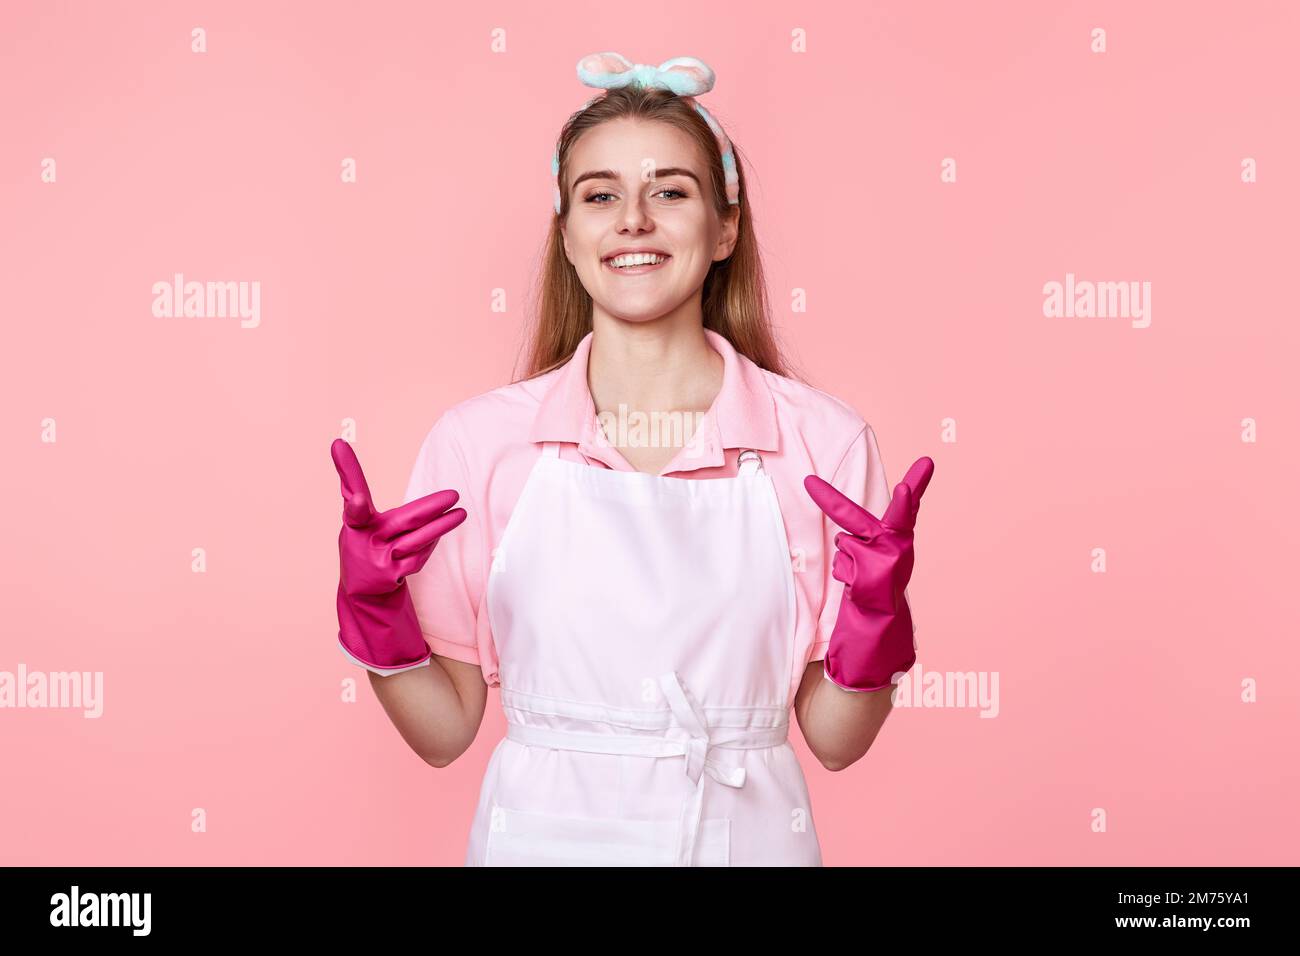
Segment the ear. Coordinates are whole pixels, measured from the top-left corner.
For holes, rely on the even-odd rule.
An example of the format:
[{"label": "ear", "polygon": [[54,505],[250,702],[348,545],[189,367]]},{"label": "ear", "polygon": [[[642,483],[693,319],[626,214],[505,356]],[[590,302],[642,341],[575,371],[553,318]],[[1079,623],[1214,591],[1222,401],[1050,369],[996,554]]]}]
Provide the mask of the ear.
[{"label": "ear", "polygon": [[729,205],[727,213],[721,217],[721,230],[713,259],[717,261],[722,261],[731,255],[738,240],[738,235],[741,209],[739,205]]}]

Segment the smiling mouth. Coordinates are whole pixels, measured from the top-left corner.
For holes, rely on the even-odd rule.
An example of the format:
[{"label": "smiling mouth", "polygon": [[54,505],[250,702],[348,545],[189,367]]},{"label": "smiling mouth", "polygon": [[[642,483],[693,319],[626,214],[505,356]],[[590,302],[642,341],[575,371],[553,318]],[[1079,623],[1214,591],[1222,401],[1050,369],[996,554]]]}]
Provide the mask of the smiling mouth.
[{"label": "smiling mouth", "polygon": [[615,259],[608,259],[602,260],[602,267],[614,273],[621,275],[639,275],[652,272],[661,269],[671,260],[672,256],[667,255],[660,257],[660,262],[650,262],[633,265],[627,265],[616,267],[612,264]]}]

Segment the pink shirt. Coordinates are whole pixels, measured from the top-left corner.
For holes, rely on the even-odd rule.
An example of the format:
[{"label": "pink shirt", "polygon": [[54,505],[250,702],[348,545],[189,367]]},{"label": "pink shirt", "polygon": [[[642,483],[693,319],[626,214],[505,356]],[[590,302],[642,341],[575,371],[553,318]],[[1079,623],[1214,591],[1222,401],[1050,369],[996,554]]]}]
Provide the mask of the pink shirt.
[{"label": "pink shirt", "polygon": [[[439,541],[423,569],[407,579],[424,636],[435,654],[480,665],[487,684],[499,687],[498,659],[486,608],[486,583],[493,556],[543,441],[562,441],[561,457],[600,468],[635,470],[603,435],[587,382],[587,363],[593,333],[588,332],[566,364],[532,380],[505,385],[466,400],[446,410],[430,429],[418,453],[404,502],[450,487],[458,492],[468,518]],[[839,528],[815,505],[802,484],[806,474],[818,474],[879,518],[889,504],[890,492],[874,432],[852,407],[827,393],[758,367],[720,334],[705,329],[707,340],[725,361],[722,389],[693,432],[693,444],[680,450],[659,475],[695,480],[736,476],[738,456],[746,447],[758,450],[773,481],[785,523],[796,591],[795,686],[808,662],[822,659],[836,619],[843,586],[829,574]]]}]

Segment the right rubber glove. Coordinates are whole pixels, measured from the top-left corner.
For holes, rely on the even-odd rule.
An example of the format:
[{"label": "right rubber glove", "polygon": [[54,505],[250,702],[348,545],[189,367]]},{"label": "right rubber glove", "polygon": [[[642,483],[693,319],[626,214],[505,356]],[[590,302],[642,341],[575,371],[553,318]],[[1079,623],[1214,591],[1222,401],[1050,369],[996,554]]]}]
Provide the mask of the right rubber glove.
[{"label": "right rubber glove", "polygon": [[433,654],[423,636],[404,577],[422,569],[441,536],[457,526],[467,517],[464,508],[449,509],[460,497],[455,490],[438,491],[382,513],[376,513],[367,483],[354,451],[348,442],[336,438],[330,450],[339,475],[344,502],[343,525],[339,536],[340,578],[336,601],[341,649],[354,663],[384,676],[428,665]]},{"label": "right rubber glove", "polygon": [[817,505],[845,531],[836,534],[832,576],[844,584],[838,615],[824,657],[824,675],[842,689],[862,692],[879,690],[892,685],[895,675],[907,672],[916,659],[911,613],[904,593],[914,566],[913,531],[922,495],[933,473],[935,463],[927,456],[916,461],[895,490],[884,516],[879,519],[820,477],[808,474],[803,484]]}]

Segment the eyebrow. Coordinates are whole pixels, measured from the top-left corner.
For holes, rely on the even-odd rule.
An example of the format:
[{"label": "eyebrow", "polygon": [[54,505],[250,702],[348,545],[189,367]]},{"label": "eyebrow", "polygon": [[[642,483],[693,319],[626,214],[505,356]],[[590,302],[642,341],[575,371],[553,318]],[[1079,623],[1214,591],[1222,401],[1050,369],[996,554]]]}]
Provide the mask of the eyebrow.
[{"label": "eyebrow", "polygon": [[[576,178],[573,184],[574,191],[583,181],[591,179],[606,179],[618,181],[622,178],[615,170],[606,169],[586,172]],[[655,169],[655,180],[677,175],[686,176],[695,181],[697,188],[701,188],[699,179],[691,170],[680,167],[665,167]]]}]

